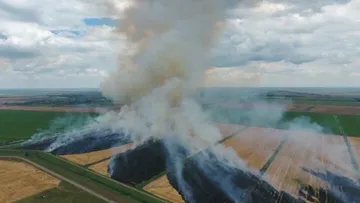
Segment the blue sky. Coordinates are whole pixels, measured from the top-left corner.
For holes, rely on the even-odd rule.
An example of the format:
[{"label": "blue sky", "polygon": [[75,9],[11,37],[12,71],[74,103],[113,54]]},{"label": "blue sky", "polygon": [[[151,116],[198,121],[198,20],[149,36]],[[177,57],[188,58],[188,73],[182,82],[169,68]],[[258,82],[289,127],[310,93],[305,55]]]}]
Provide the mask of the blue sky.
[{"label": "blue sky", "polygon": [[103,17],[105,18],[84,18],[83,20],[86,25],[91,26],[100,26],[104,25],[111,26],[116,26],[116,21],[110,18],[109,18]]}]

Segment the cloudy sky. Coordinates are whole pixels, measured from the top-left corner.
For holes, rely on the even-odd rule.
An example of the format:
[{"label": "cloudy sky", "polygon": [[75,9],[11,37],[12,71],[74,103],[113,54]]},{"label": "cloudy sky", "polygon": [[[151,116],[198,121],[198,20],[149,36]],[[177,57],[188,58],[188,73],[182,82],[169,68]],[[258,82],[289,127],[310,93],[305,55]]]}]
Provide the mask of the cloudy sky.
[{"label": "cloudy sky", "polygon": [[[207,78],[206,85],[241,86],[360,86],[360,0],[269,0],[254,4],[243,3],[229,14],[228,25],[222,37],[212,52],[211,62],[212,66],[207,72]],[[103,7],[88,0],[0,0],[0,88],[58,88],[81,87],[97,87],[107,71],[112,70],[116,66],[118,53],[123,49],[121,37],[113,35],[116,23],[106,13]]]}]

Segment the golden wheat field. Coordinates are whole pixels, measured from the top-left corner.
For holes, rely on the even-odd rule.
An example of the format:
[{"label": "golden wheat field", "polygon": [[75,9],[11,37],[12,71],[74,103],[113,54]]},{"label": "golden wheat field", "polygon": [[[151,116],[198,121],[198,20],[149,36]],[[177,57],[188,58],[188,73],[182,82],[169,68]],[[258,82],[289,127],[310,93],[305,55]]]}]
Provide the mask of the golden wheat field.
[{"label": "golden wheat field", "polygon": [[59,180],[32,166],[23,162],[6,160],[0,160],[0,203],[9,203],[20,200],[25,198],[39,193],[45,190],[57,187],[61,180]]},{"label": "golden wheat field", "polygon": [[110,177],[108,176],[110,176],[107,169],[108,169],[108,166],[110,162],[110,159],[103,161],[96,164],[90,166],[89,169],[90,169],[102,175]]},{"label": "golden wheat field", "polygon": [[319,134],[302,131],[291,131],[288,135],[288,139],[278,154],[265,174],[265,177],[276,189],[283,190],[297,197],[302,183],[313,186],[314,188],[327,187],[327,184],[308,172],[312,171],[316,172],[328,170],[332,172],[339,172],[343,175],[353,178],[356,176],[354,176],[350,160],[343,138],[337,135],[329,135]]},{"label": "golden wheat field", "polygon": [[148,184],[143,188],[144,190],[153,194],[161,198],[173,203],[184,203],[184,201],[181,196],[170,184],[166,175],[164,175]]},{"label": "golden wheat field", "polygon": [[104,150],[89,152],[90,153],[77,154],[65,155],[61,155],[61,157],[78,164],[81,165],[85,165],[93,163],[101,160],[107,158],[111,157],[114,153],[115,154],[121,153],[131,148],[134,145],[131,143],[117,147],[112,148]]},{"label": "golden wheat field", "polygon": [[223,143],[225,146],[233,148],[237,152],[238,156],[244,160],[250,168],[259,169],[263,166],[280,143],[284,135],[284,133],[280,130],[273,129],[269,128],[253,127],[249,127],[249,128],[241,132],[237,135],[227,140]]},{"label": "golden wheat field", "polygon": [[360,164],[360,138],[358,137],[350,137],[348,138],[353,151],[355,153],[355,157],[357,161],[358,164]]}]

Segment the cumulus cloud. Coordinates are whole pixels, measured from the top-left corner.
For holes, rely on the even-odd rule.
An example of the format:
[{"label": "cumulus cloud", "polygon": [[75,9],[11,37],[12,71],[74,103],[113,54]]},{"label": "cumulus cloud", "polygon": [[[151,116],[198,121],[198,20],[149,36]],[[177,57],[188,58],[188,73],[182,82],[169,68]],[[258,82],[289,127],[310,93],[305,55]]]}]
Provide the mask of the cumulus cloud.
[{"label": "cumulus cloud", "polygon": [[[317,86],[360,85],[356,78],[360,73],[359,67],[360,41],[360,0],[320,0],[316,1],[306,0],[273,0],[259,1],[242,0],[239,6],[235,8],[228,14],[227,25],[220,40],[212,51],[212,56],[209,60],[209,70],[207,74],[205,85],[216,86],[214,85],[283,86]],[[13,87],[13,83],[9,82],[9,78],[18,81],[17,86],[26,86],[25,82],[21,81],[38,79],[36,85],[47,87],[46,78],[56,87],[65,86],[64,82],[71,78],[83,82],[77,85],[96,87],[105,73],[116,66],[118,52],[124,50],[123,39],[115,35],[112,25],[90,25],[85,19],[113,17],[114,12],[119,12],[132,1],[107,0],[119,2],[117,7],[110,8],[102,1],[70,0],[58,0],[55,5],[53,0],[28,1],[24,0],[0,0],[0,87]]]}]

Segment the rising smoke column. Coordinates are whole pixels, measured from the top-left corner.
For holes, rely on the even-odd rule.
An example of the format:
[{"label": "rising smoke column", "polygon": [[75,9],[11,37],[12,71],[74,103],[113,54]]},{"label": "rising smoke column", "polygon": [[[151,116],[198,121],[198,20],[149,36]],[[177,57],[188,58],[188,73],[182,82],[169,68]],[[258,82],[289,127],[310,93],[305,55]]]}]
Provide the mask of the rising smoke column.
[{"label": "rising smoke column", "polygon": [[[217,0],[181,0],[133,0],[124,12],[118,14],[119,19],[117,33],[126,37],[127,52],[120,55],[119,65],[101,85],[104,95],[110,98],[116,103],[127,104],[117,116],[117,126],[128,129],[136,140],[143,140],[153,136],[179,136],[185,141],[196,135],[202,142],[213,143],[221,138],[219,131],[211,125],[207,115],[203,113],[201,107],[190,97],[202,84],[204,72],[208,66],[207,61],[210,52],[220,34],[228,9],[234,6],[233,2]],[[192,143],[196,149],[199,143]],[[116,0],[111,7],[116,7]]]},{"label": "rising smoke column", "polygon": [[[218,129],[212,125],[208,115],[204,113],[201,107],[192,97],[196,90],[201,87],[205,71],[208,66],[207,59],[221,32],[228,9],[233,7],[234,3],[228,1],[216,0],[133,0],[124,12],[119,14],[119,19],[117,33],[126,37],[127,52],[120,55],[118,68],[108,76],[101,86],[104,95],[112,99],[115,103],[126,104],[119,113],[114,124],[115,128],[127,129],[135,142],[142,142],[152,137],[157,137],[164,140],[164,144],[168,149],[168,162],[175,165],[175,172],[180,190],[190,192],[185,194],[185,199],[192,202],[189,185],[182,181],[182,159],[171,141],[167,141],[169,137],[176,137],[177,143],[195,152],[201,150],[221,139],[221,135]],[[116,3],[110,7],[116,7]]]}]

